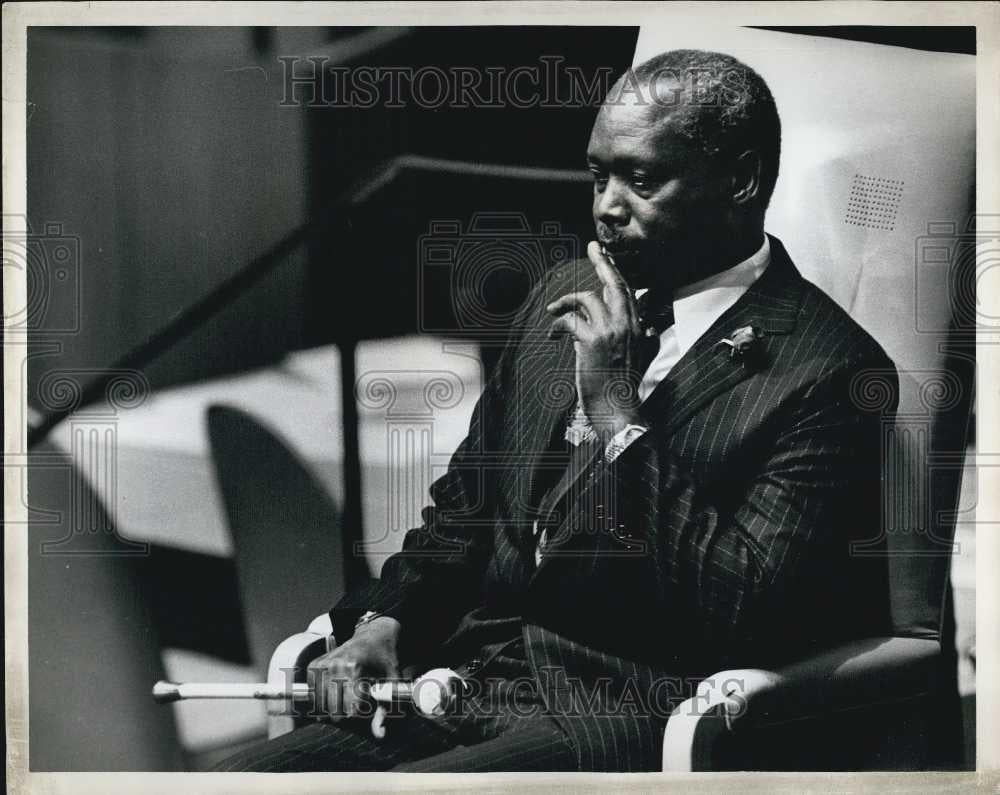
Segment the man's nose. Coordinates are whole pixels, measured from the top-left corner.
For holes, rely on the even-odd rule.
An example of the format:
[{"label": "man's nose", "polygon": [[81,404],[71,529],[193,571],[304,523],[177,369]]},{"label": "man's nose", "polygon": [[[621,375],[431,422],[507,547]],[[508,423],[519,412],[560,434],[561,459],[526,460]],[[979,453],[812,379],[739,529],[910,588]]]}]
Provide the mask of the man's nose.
[{"label": "man's nose", "polygon": [[597,219],[608,224],[620,224],[628,221],[629,214],[628,207],[621,182],[613,178],[608,180],[603,190],[596,197],[595,212]]}]

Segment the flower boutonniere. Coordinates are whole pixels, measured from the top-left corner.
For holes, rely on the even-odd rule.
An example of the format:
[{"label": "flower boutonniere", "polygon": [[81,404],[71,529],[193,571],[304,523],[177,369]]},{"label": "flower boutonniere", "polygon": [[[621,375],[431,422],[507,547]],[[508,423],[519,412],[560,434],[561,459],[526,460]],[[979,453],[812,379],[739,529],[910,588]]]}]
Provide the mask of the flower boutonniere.
[{"label": "flower boutonniere", "polygon": [[764,332],[756,326],[746,326],[734,330],[731,334],[731,338],[724,338],[717,344],[729,346],[730,352],[730,359],[740,359],[746,361],[753,361],[760,354]]}]

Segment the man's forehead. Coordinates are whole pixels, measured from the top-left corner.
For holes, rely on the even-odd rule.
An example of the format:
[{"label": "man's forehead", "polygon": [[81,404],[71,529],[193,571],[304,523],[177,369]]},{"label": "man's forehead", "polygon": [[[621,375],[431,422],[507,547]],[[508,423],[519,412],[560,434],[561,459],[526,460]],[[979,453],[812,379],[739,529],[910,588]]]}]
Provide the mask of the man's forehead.
[{"label": "man's forehead", "polygon": [[620,101],[608,101],[603,104],[595,121],[594,133],[596,138],[635,138],[640,137],[661,140],[668,139],[675,134],[673,121],[677,109],[676,105],[652,102],[648,97],[643,98],[631,95],[622,97]]}]

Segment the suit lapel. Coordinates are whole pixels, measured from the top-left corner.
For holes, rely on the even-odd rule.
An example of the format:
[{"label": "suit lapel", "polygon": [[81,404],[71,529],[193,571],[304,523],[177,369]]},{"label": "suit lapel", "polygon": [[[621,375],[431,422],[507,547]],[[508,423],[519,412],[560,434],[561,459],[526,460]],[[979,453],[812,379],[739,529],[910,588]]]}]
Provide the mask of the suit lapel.
[{"label": "suit lapel", "polygon": [[779,241],[770,236],[771,263],[765,272],[736,303],[720,316],[675,365],[642,405],[640,414],[656,433],[671,435],[704,405],[768,365],[766,358],[755,360],[751,357],[732,357],[730,348],[721,341],[732,337],[734,330],[754,326],[763,332],[762,348],[766,351],[770,338],[789,334],[794,328],[800,302],[803,280]]},{"label": "suit lapel", "polygon": [[[572,339],[565,336],[549,341],[547,334],[551,319],[543,311],[525,342],[519,359],[518,382],[515,386],[515,414],[516,418],[515,445],[520,495],[527,501],[539,497],[535,490],[543,468],[565,466],[566,456],[551,448],[554,437],[564,429],[567,417],[577,398],[575,382],[575,351]],[[590,261],[577,261],[570,275],[554,288],[547,300],[572,291],[591,289],[598,283]]]},{"label": "suit lapel", "polygon": [[524,497],[534,495],[534,485],[539,475],[539,468],[545,466],[547,458],[551,456],[550,444],[557,427],[564,425],[566,416],[576,399],[574,371],[575,355],[572,339],[562,338],[557,341],[540,340],[523,360],[522,366],[519,370],[522,381],[517,391],[522,397],[521,405],[524,410],[519,410],[516,449],[529,479]]}]

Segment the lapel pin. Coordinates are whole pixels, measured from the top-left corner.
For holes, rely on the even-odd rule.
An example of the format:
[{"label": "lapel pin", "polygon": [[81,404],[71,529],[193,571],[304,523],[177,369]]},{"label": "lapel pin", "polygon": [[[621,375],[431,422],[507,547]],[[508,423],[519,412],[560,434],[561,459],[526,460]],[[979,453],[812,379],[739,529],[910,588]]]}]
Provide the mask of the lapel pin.
[{"label": "lapel pin", "polygon": [[764,336],[764,332],[756,326],[744,326],[732,332],[731,338],[723,338],[718,344],[724,344],[730,348],[730,359],[749,359],[759,351],[760,343]]}]

